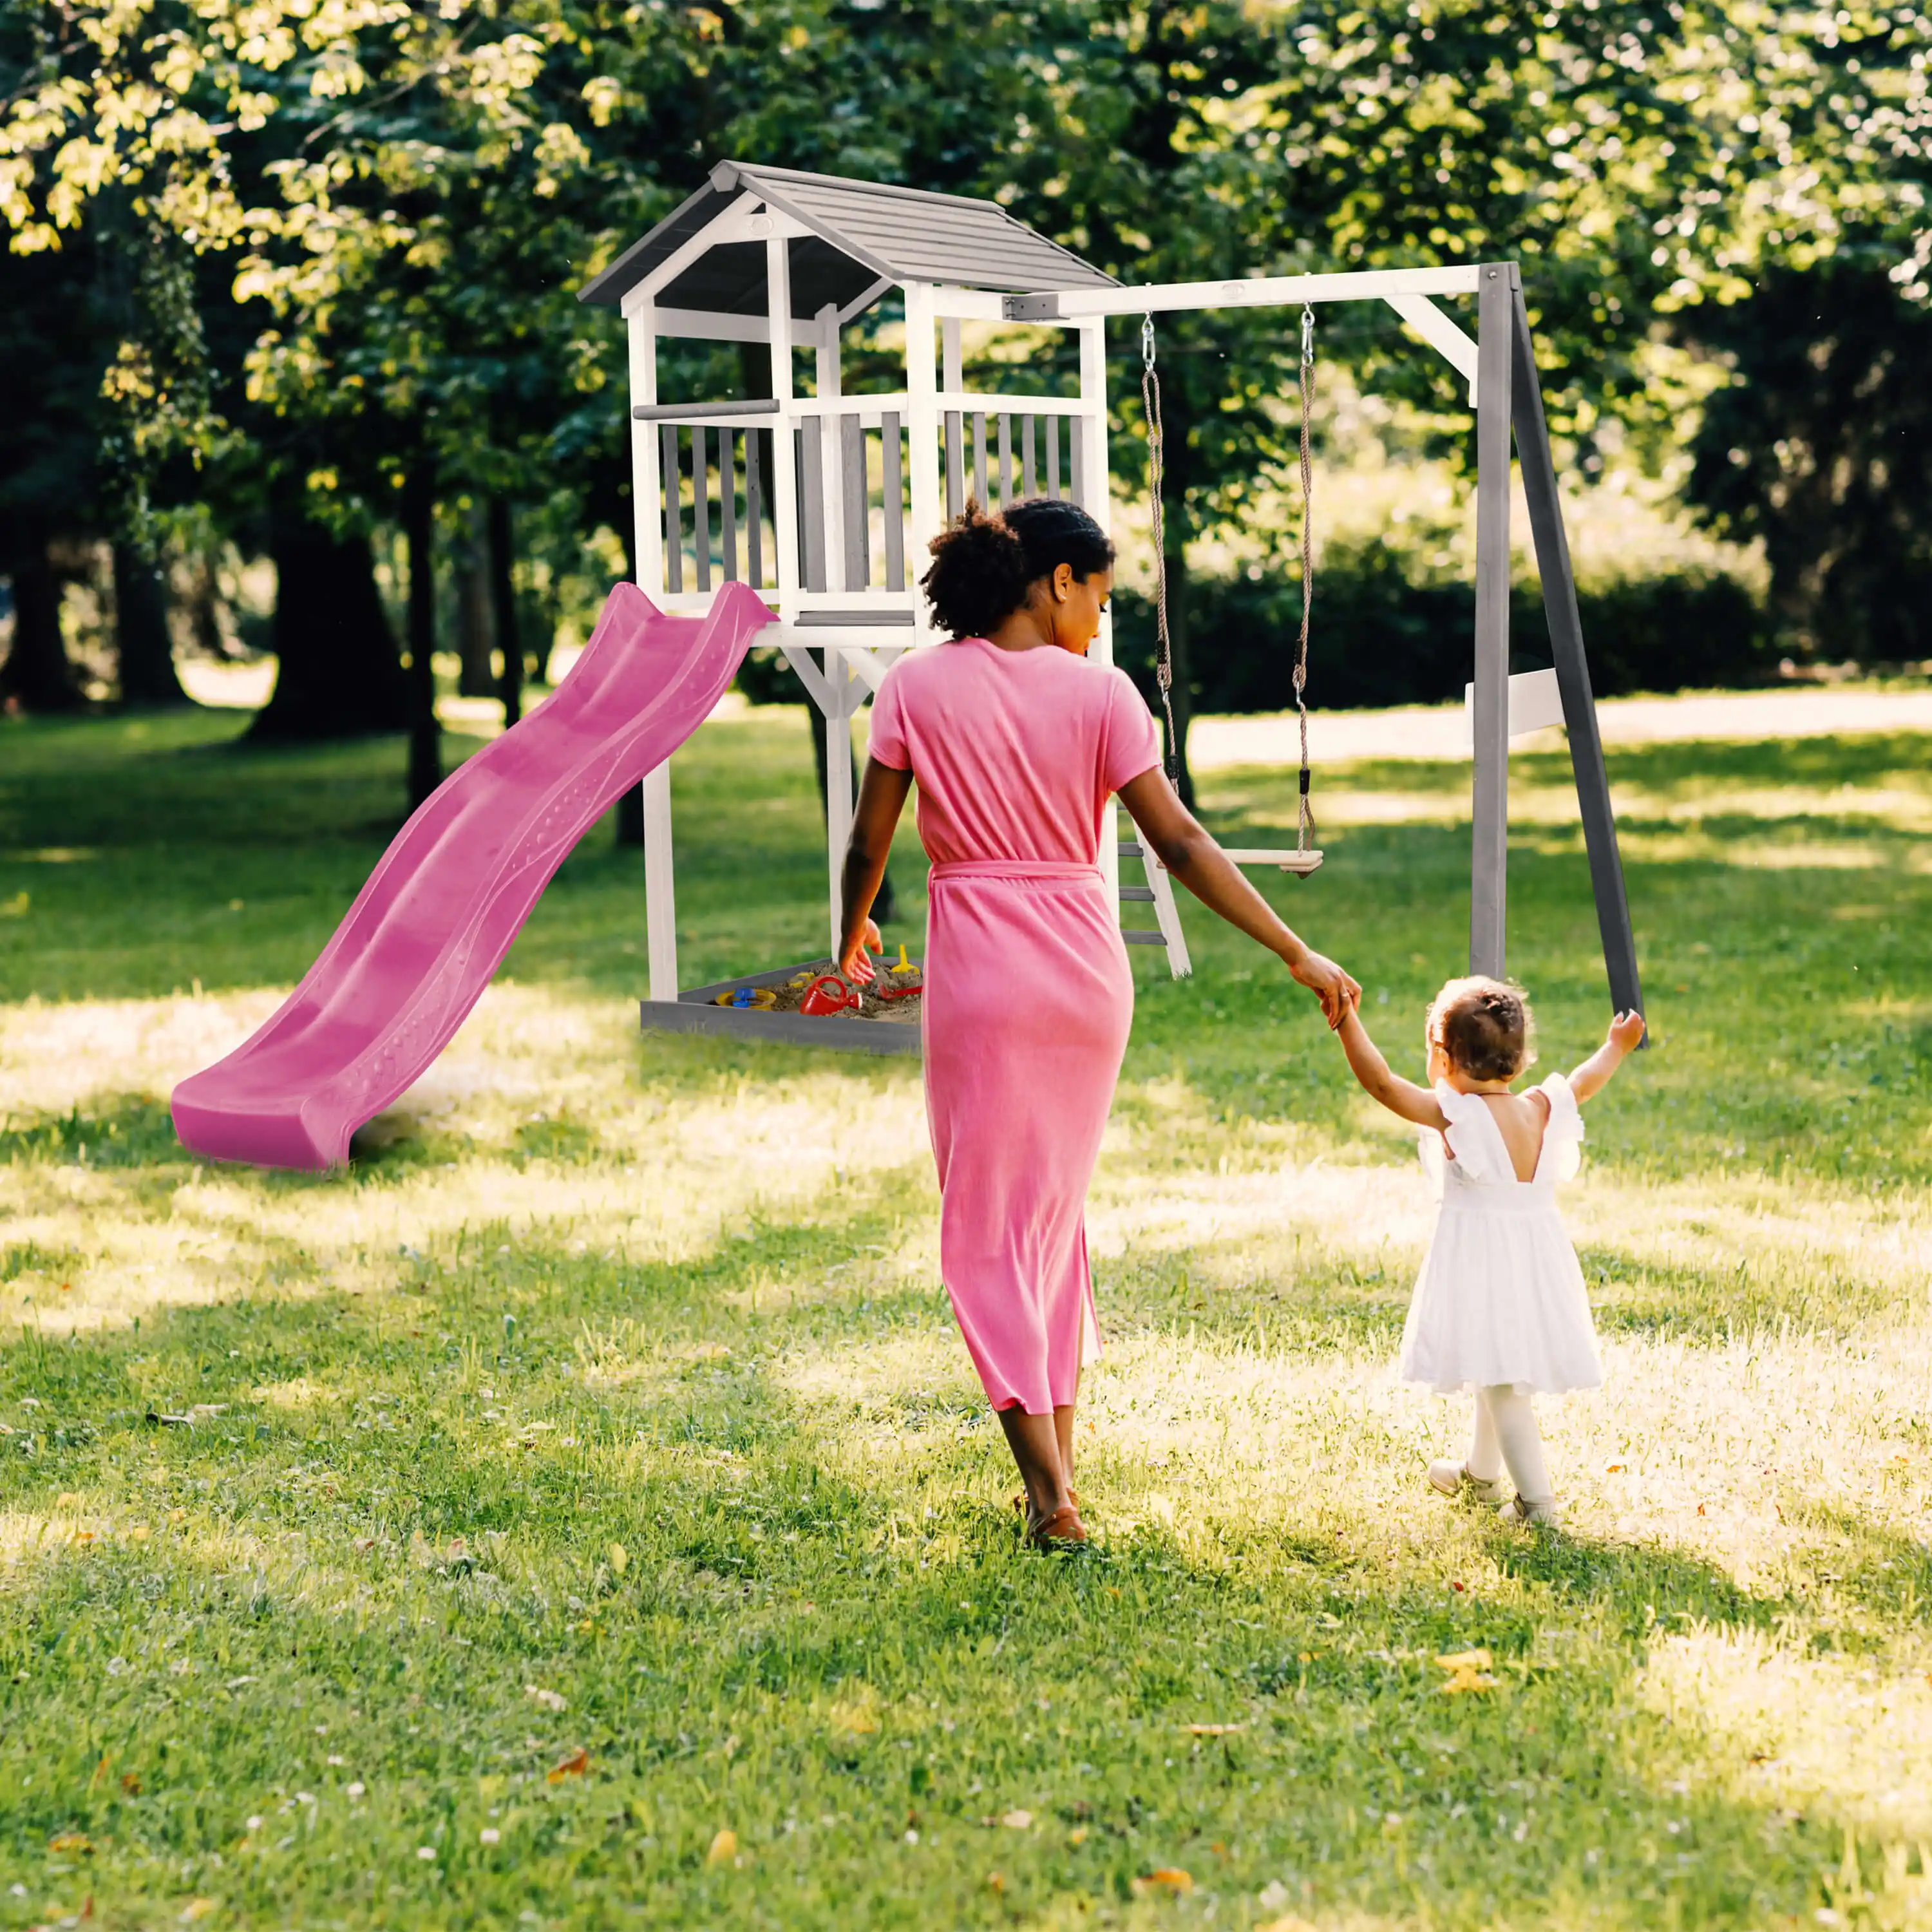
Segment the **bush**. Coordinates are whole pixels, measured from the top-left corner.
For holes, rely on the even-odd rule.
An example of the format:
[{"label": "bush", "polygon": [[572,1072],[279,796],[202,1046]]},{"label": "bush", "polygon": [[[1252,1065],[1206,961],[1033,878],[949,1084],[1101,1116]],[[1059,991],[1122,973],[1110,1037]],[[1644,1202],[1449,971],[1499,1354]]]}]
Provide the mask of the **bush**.
[{"label": "bush", "polygon": [[[1417,574],[1410,560],[1388,545],[1332,546],[1318,571],[1306,696],[1312,706],[1342,709],[1460,700],[1472,674],[1474,588],[1467,580]],[[1667,577],[1614,580],[1580,592],[1580,608],[1594,689],[1597,694],[1764,683],[1775,677],[1778,658],[1766,617],[1745,585],[1719,572],[1694,572]],[[1192,583],[1192,694],[1196,710],[1209,712],[1272,712],[1292,708],[1292,676],[1301,609],[1298,580],[1274,575]],[[1124,592],[1114,598],[1116,657],[1154,701],[1154,630],[1150,601]],[[1540,590],[1533,583],[1512,590],[1512,668],[1526,670],[1551,661]]]}]

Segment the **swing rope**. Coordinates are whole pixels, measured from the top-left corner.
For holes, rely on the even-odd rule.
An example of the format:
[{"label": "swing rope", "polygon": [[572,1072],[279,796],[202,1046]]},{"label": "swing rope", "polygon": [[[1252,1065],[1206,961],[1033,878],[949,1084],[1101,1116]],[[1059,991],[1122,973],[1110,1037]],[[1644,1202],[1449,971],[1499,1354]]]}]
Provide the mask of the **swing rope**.
[{"label": "swing rope", "polygon": [[1156,367],[1156,338],[1151,313],[1143,317],[1142,391],[1148,442],[1153,545],[1155,565],[1156,646],[1155,676],[1166,722],[1166,772],[1171,784],[1179,788],[1179,748],[1172,698],[1172,658],[1168,620],[1164,539],[1164,438],[1160,382]]},{"label": "swing rope", "polygon": [[1302,616],[1292,682],[1299,719],[1300,745],[1298,852],[1307,853],[1316,830],[1310,796],[1311,778],[1308,737],[1308,713],[1304,699],[1310,636],[1314,571],[1310,423],[1314,369],[1314,316],[1312,307],[1304,306],[1301,318],[1301,348],[1299,380],[1300,411],[1299,464],[1302,501],[1301,544]]}]

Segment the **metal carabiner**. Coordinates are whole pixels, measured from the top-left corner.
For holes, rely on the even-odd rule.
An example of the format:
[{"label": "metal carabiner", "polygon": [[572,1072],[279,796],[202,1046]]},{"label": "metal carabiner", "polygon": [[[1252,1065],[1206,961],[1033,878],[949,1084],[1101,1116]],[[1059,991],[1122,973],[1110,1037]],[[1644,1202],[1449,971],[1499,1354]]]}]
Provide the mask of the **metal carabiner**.
[{"label": "metal carabiner", "polygon": [[1142,332],[1142,346],[1144,368],[1151,370],[1156,364],[1156,343],[1154,325],[1152,316],[1150,312],[1144,316]]},{"label": "metal carabiner", "polygon": [[1312,365],[1314,360],[1314,339],[1315,315],[1311,306],[1304,305],[1301,316],[1301,363],[1305,367]]}]

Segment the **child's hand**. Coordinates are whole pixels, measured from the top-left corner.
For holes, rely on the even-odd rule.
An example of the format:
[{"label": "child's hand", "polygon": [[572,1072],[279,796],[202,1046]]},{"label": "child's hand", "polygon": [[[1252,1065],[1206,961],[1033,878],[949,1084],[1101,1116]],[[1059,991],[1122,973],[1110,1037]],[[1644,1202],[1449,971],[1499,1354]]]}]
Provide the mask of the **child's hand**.
[{"label": "child's hand", "polygon": [[1625,1054],[1636,1048],[1643,1039],[1646,1030],[1645,1020],[1641,1014],[1634,1011],[1616,1015],[1606,1033],[1606,1041]]},{"label": "child's hand", "polygon": [[883,940],[875,922],[868,917],[861,934],[840,962],[840,972],[848,982],[860,987],[871,982],[877,975],[866,954],[883,952]]}]

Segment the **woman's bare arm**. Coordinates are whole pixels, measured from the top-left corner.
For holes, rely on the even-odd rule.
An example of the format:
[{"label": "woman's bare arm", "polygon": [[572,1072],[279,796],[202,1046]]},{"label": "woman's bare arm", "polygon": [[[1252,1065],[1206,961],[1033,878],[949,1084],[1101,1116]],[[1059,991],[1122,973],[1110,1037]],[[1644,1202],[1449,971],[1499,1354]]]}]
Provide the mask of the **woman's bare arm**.
[{"label": "woman's bare arm", "polygon": [[1393,1073],[1380,1049],[1371,1040],[1352,1002],[1336,1031],[1352,1072],[1364,1089],[1380,1104],[1402,1118],[1439,1130],[1445,1130],[1448,1124],[1431,1090]]},{"label": "woman's bare arm", "polygon": [[911,772],[890,767],[868,758],[865,767],[843,866],[842,881],[842,926],[840,950],[840,967],[847,978],[863,982],[873,977],[873,969],[866,956],[868,938],[876,943],[878,934],[870,920],[872,907],[886,870],[892,838],[912,784]]},{"label": "woman's bare arm", "polygon": [[1172,874],[1208,908],[1283,959],[1298,982],[1317,994],[1331,1028],[1339,1026],[1350,1002],[1360,995],[1360,987],[1344,970],[1310,948],[1286,924],[1182,803],[1162,772],[1156,767],[1129,782],[1118,794],[1148,846]]}]

